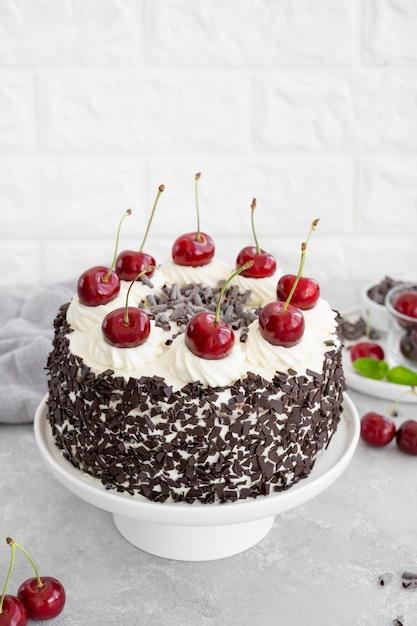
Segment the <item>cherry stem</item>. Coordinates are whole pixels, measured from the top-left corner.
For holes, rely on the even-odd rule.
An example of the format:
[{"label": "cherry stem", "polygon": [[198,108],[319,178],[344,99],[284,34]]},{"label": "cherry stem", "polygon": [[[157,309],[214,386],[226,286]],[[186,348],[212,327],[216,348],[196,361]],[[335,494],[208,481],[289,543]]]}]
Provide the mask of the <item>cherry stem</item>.
[{"label": "cherry stem", "polygon": [[122,224],[125,218],[132,213],[131,209],[128,209],[122,217],[119,223],[118,229],[117,231],[116,242],[113,260],[111,265],[107,273],[101,278],[101,282],[107,282],[110,276],[114,269],[116,263],[118,247],[121,229]]},{"label": "cherry stem", "polygon": [[17,548],[23,552],[30,562],[35,572],[35,575],[37,579],[37,586],[39,589],[44,587],[44,585],[40,577],[39,571],[31,556],[30,555],[23,546],[22,546],[9,537],[6,540],[9,545],[10,545],[12,549],[12,554],[15,548]]},{"label": "cherry stem", "polygon": [[201,173],[197,173],[195,176],[195,198],[196,202],[197,220],[197,228],[196,241],[200,242],[201,240],[200,227],[200,214],[199,210],[198,193],[198,183],[200,179],[201,175]]},{"label": "cherry stem", "polygon": [[220,308],[223,297],[226,290],[233,278],[239,274],[243,271],[250,268],[254,263],[253,259],[248,261],[234,272],[231,275],[226,281],[221,289],[218,300],[215,315],[215,323],[217,324],[220,320]]},{"label": "cherry stem", "polygon": [[129,296],[131,289],[133,285],[143,274],[151,272],[156,268],[153,266],[149,266],[139,272],[135,278],[131,283],[127,291],[125,308],[124,319],[124,323],[125,327],[130,325],[130,321],[128,313],[128,304]]},{"label": "cherry stem", "polygon": [[0,600],[0,616],[3,612],[3,606],[4,598],[6,594],[11,577],[12,572],[13,570],[15,558],[15,546],[12,545],[12,550],[10,563],[7,576],[6,579]]},{"label": "cherry stem", "polygon": [[308,244],[313,231],[314,231],[320,219],[315,219],[312,223],[306,241],[301,244],[301,256],[299,268],[298,273],[286,300],[281,310],[286,310],[289,304],[298,284],[303,272],[305,261],[305,255]]},{"label": "cherry stem", "polygon": [[415,395],[417,395],[417,394],[416,390],[414,386],[410,386],[412,387],[403,392],[397,399],[391,407],[386,414],[387,417],[392,417],[392,416],[396,409],[398,405],[404,397],[405,396],[409,393],[413,393]]},{"label": "cherry stem", "polygon": [[261,254],[261,249],[258,242],[255,229],[254,222],[254,216],[256,205],[256,198],[253,198],[251,206],[251,222],[252,230],[255,242],[256,249],[258,255]]},{"label": "cherry stem", "polygon": [[142,252],[147,238],[152,221],[154,216],[155,210],[159,200],[160,195],[164,191],[165,187],[162,183],[158,189],[157,195],[154,203],[150,218],[149,218],[145,234],[138,252]]}]

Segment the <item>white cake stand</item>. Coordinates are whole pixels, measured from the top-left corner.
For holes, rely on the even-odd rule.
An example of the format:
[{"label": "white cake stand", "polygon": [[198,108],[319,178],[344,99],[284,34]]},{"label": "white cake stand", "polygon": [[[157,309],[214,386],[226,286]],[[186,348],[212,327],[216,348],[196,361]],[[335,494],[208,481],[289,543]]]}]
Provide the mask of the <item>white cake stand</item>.
[{"label": "white cake stand", "polygon": [[104,488],[100,481],[89,476],[72,466],[63,456],[62,452],[55,446],[50,426],[46,418],[46,398],[38,407],[34,422],[35,436],[41,455],[54,476],[72,493],[89,503],[113,514],[115,525],[124,538],[137,547],[156,556],[185,561],[203,561],[225,558],[241,552],[255,545],[267,535],[274,523],[274,516],[305,503],[322,492],[334,482],[347,467],[353,455],[359,438],[360,424],[357,412],[350,398],[344,395],[344,410],[338,429],[325,453],[320,454],[310,476],[287,491],[263,497],[222,504],[155,503],[140,497],[134,497]]}]

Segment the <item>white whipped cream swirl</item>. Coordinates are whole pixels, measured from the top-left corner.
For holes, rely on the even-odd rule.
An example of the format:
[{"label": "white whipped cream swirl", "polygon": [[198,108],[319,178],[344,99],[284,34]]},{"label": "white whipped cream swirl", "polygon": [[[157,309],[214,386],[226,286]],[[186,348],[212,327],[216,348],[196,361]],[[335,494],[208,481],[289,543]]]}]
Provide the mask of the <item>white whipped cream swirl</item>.
[{"label": "white whipped cream swirl", "polygon": [[[104,305],[92,306],[87,306],[81,303],[77,295],[74,296],[67,311],[67,321],[73,329],[86,332],[102,322],[104,318],[109,312],[118,308],[122,308],[126,306],[127,292],[132,282],[127,281],[120,281],[120,289],[115,299]],[[137,281],[133,284],[129,294],[129,306],[136,306],[150,294],[154,293],[159,294],[166,280],[165,276],[157,269],[150,280],[153,286],[152,288],[141,281]]]},{"label": "white whipped cream swirl", "polygon": [[230,267],[227,263],[213,258],[211,262],[203,266],[195,267],[177,265],[173,260],[169,260],[160,267],[161,272],[165,275],[167,282],[171,284],[176,284],[180,287],[190,284],[201,284],[213,288],[218,286],[219,281],[227,280],[232,272]]},{"label": "white whipped cream swirl", "polygon": [[[276,371],[287,372],[291,367],[301,376],[308,369],[321,373],[324,355],[331,347],[324,342],[329,341],[339,344],[335,332],[337,326],[336,315],[326,300],[320,299],[314,308],[303,312],[305,320],[305,332],[299,343],[289,348],[272,345],[262,337],[257,319],[250,325],[246,343],[240,343],[237,332],[234,348],[227,357],[217,360],[204,359],[196,356],[186,347],[183,333],[175,337],[170,346],[165,343],[179,331],[173,322],[168,330],[162,330],[151,320],[151,332],[145,343],[135,348],[118,348],[106,343],[101,328],[101,323],[106,313],[125,304],[125,296],[123,292],[111,303],[97,307],[87,307],[79,302],[76,295],[68,310],[67,319],[73,329],[68,335],[71,352],[81,357],[96,374],[108,369],[123,377],[162,376],[176,389],[192,382],[200,382],[205,386],[227,386],[251,372],[259,374],[268,380],[272,379]],[[216,281],[220,274],[216,271]],[[142,293],[142,285],[137,287]]]},{"label": "white whipped cream swirl", "polygon": [[126,296],[123,292],[119,291],[119,292],[115,299],[105,305],[91,306],[87,306],[81,303],[77,295],[74,296],[67,311],[67,321],[73,329],[86,332],[101,323],[106,315],[113,310],[125,306]]},{"label": "white whipped cream swirl", "polygon": [[[128,378],[132,376],[139,377],[145,374],[144,368],[149,364],[153,363],[160,357],[164,350],[164,343],[166,339],[166,333],[151,322],[151,332],[147,339],[142,345],[130,348],[119,348],[110,344],[105,340],[102,332],[101,325],[97,325],[87,332],[74,331],[68,335],[71,351],[81,357],[87,365],[97,372],[101,372],[107,369],[114,370],[115,374]],[[153,375],[147,371],[146,375]]]},{"label": "white whipped cream swirl", "polygon": [[272,277],[258,278],[251,278],[243,276],[239,274],[232,279],[232,284],[238,285],[239,289],[244,292],[250,289],[251,293],[247,301],[247,305],[256,307],[264,304],[276,298],[276,291],[277,283],[281,274],[278,269]]},{"label": "white whipped cream swirl", "polygon": [[163,375],[174,388],[178,388],[190,382],[200,382],[205,386],[223,386],[228,385],[240,378],[246,376],[247,366],[244,353],[236,341],[232,350],[225,358],[213,360],[205,359],[194,355],[185,344],[185,333],[176,337],[169,349],[161,361],[158,371],[158,375]]},{"label": "white whipped cream swirl", "polygon": [[257,319],[250,325],[246,347],[246,355],[249,369],[264,376],[269,380],[275,371],[285,372],[291,367],[299,374],[305,374],[306,370],[310,369],[317,372],[321,372],[325,352],[329,350],[329,346],[325,345],[325,341],[337,341],[334,333],[337,327],[336,314],[331,308],[327,301],[319,299],[315,307],[307,311],[303,311],[305,322],[305,331],[299,343],[289,348],[273,345],[264,339],[261,333]]}]

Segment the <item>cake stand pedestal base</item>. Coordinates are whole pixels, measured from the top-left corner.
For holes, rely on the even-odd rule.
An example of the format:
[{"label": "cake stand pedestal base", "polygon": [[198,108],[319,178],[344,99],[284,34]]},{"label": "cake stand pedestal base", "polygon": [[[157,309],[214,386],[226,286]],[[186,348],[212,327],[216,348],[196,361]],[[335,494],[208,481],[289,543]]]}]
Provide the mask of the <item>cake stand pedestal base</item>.
[{"label": "cake stand pedestal base", "polygon": [[163,558],[187,561],[204,561],[222,559],[242,552],[250,548],[262,540],[269,532],[273,525],[275,517],[271,516],[263,519],[235,524],[204,526],[190,526],[168,525],[142,521],[113,514],[115,526],[125,539],[138,548],[149,553]]}]

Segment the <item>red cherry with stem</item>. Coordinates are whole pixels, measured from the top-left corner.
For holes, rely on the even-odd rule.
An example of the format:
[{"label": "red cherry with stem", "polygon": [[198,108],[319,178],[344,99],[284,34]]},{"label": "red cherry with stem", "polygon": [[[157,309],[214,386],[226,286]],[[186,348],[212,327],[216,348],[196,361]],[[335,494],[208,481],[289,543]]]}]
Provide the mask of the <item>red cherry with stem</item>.
[{"label": "red cherry with stem", "polygon": [[197,267],[206,265],[213,259],[215,251],[215,245],[211,237],[200,230],[200,217],[198,199],[198,183],[202,173],[195,174],[195,191],[197,218],[197,231],[184,234],[178,237],[175,241],[172,248],[172,258],[175,263],[182,266]]},{"label": "red cherry with stem", "polygon": [[118,276],[114,272],[103,266],[95,266],[84,272],[79,278],[77,286],[77,291],[80,302],[87,306],[96,306],[106,304],[115,299],[119,292],[120,288],[120,284]]},{"label": "red cherry with stem", "polygon": [[305,327],[304,317],[300,309],[284,302],[276,301],[266,304],[262,309],[259,318],[259,323],[260,331],[264,339],[275,346],[290,347],[296,345],[301,339],[304,333]]},{"label": "red cherry with stem", "polygon": [[375,342],[369,341],[370,333],[370,319],[368,314],[367,319],[365,334],[367,340],[358,342],[352,345],[350,349],[350,357],[352,362],[353,362],[360,358],[372,358],[380,361],[384,360],[385,356],[383,348],[379,344]]},{"label": "red cherry with stem", "polygon": [[276,301],[266,304],[261,310],[259,317],[259,328],[263,338],[273,345],[285,347],[291,347],[297,344],[301,339],[304,333],[305,327],[304,317],[300,309],[290,303],[298,285],[304,265],[307,246],[310,236],[318,220],[314,220],[306,242],[301,243],[301,256],[298,273],[294,281],[285,301]]},{"label": "red cherry with stem", "polygon": [[233,273],[224,284],[220,292],[215,313],[208,311],[203,311],[194,315],[188,323],[185,335],[185,344],[190,351],[197,356],[209,360],[217,360],[225,358],[231,351],[235,343],[234,332],[230,326],[220,319],[220,312],[221,302],[228,286],[234,277],[245,270],[245,268],[254,261],[249,261]]},{"label": "red cherry with stem", "polygon": [[120,234],[121,226],[125,218],[132,213],[129,208],[120,220],[117,233],[115,250],[113,260],[110,268],[103,266],[95,266],[86,271],[79,277],[77,285],[77,291],[78,297],[81,303],[87,306],[96,306],[106,304],[114,299],[118,295],[120,288],[120,283],[118,275],[113,271],[115,266],[118,245]]},{"label": "red cherry with stem", "polygon": [[30,619],[39,620],[54,618],[61,613],[64,607],[66,598],[64,587],[57,579],[49,576],[40,576],[37,568],[32,558],[25,548],[10,538],[5,539],[12,549],[12,555],[16,548],[23,552],[30,562],[35,572],[35,577],[27,580],[21,584],[18,590],[18,596],[25,606]]},{"label": "red cherry with stem", "polygon": [[256,199],[254,198],[251,205],[251,220],[252,230],[255,242],[255,246],[248,246],[242,249],[239,253],[236,260],[236,267],[240,267],[250,260],[254,261],[253,265],[249,268],[242,272],[242,275],[249,278],[263,278],[273,276],[276,270],[276,261],[274,256],[260,248],[257,238],[254,223],[254,216],[256,205]]},{"label": "red cherry with stem", "polygon": [[29,618],[33,620],[42,620],[54,618],[62,612],[65,604],[65,592],[63,586],[55,577],[43,576],[39,578],[32,578],[28,579],[21,584],[18,590],[18,596],[27,608]]},{"label": "red cherry with stem", "polygon": [[118,256],[116,262],[115,270],[120,279],[120,280],[131,281],[142,272],[143,269],[153,266],[153,270],[148,274],[149,278],[153,275],[156,264],[154,257],[149,254],[144,252],[143,250],[150,228],[161,193],[165,190],[165,186],[161,184],[158,189],[157,194],[142,242],[138,251],[130,250],[123,250]]},{"label": "red cherry with stem", "polygon": [[8,588],[14,566],[15,556],[15,549],[12,548],[11,557],[6,579],[0,599],[0,626],[25,626],[28,622],[28,614],[26,606],[23,603],[18,597],[6,593]]},{"label": "red cherry with stem", "polygon": [[[320,296],[320,287],[318,283],[315,279],[302,276],[304,264],[304,259],[302,259],[302,266],[298,281],[291,300],[292,304],[302,310],[308,310],[314,307]],[[277,298],[282,301],[286,299],[291,291],[296,280],[297,276],[293,274],[285,274],[279,278],[277,286]],[[307,246],[312,233],[320,220],[315,219],[312,223],[307,239],[306,244]]]},{"label": "red cherry with stem", "polygon": [[[320,287],[317,281],[314,278],[300,277],[297,288],[292,299],[293,305],[303,310],[308,310],[314,307],[320,296]],[[296,277],[294,274],[285,274],[280,277],[277,287],[277,296],[279,300],[285,300],[293,285]]]},{"label": "red cherry with stem", "polygon": [[211,262],[214,256],[215,246],[213,239],[207,234],[200,231],[183,234],[177,238],[172,247],[172,256],[174,263],[181,266],[196,267],[201,267]]},{"label": "red cherry with stem", "polygon": [[400,426],[397,432],[396,437],[396,441],[397,445],[402,451],[407,453],[411,455],[417,455],[417,421],[413,420],[407,420]]},{"label": "red cherry with stem", "polygon": [[143,310],[136,307],[132,307],[128,306],[128,302],[130,291],[134,283],[145,273],[150,273],[155,269],[152,266],[141,271],[134,279],[129,286],[126,297],[126,303],[125,307],[118,308],[108,313],[104,318],[102,324],[102,330],[105,340],[110,344],[120,348],[129,348],[136,347],[143,344],[150,334],[150,322],[147,313]]},{"label": "red cherry with stem", "polygon": [[136,307],[118,308],[107,314],[102,323],[102,330],[105,340],[110,344],[119,348],[129,348],[136,347],[144,343],[150,334],[150,321],[145,311]]},{"label": "red cherry with stem", "polygon": [[367,443],[376,447],[381,447],[385,446],[391,442],[395,436],[396,432],[396,428],[394,423],[392,420],[385,416],[375,412],[367,412],[361,419],[361,426],[360,433],[363,440]]},{"label": "red cherry with stem", "polygon": [[[406,389],[396,400],[389,410],[385,415],[372,411],[365,414],[361,419],[361,438],[367,443],[376,447],[382,447],[388,445],[396,436],[398,445],[399,435],[394,423],[391,418],[396,410],[398,404],[400,403],[404,396],[410,393],[416,394],[415,388],[410,386],[410,389]],[[417,428],[416,431],[416,450],[415,454],[417,454]],[[415,423],[417,427],[417,422],[413,422]]]},{"label": "red cherry with stem", "polygon": [[224,358],[229,354],[233,347],[235,342],[233,329],[222,320],[217,320],[215,314],[209,311],[203,311],[194,315],[188,324],[185,337],[185,343],[189,350],[198,357],[210,360],[218,360]]}]

